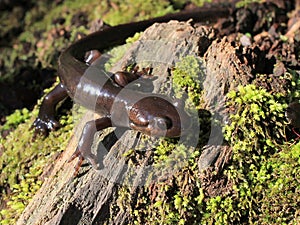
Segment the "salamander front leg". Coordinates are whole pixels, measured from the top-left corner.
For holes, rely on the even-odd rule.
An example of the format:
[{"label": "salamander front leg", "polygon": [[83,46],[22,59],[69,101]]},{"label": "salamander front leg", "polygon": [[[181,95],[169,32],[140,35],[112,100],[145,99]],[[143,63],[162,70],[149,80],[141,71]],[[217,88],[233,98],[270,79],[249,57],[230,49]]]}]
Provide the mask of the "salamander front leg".
[{"label": "salamander front leg", "polygon": [[138,67],[137,65],[134,69],[129,72],[125,71],[119,71],[115,73],[112,77],[116,84],[120,86],[120,87],[124,87],[133,82],[134,81],[139,79],[139,81],[135,83],[135,86],[130,87],[135,90],[140,91],[150,92],[153,90],[154,86],[153,87],[153,82],[155,78],[150,75],[152,73],[152,69],[148,67],[149,68],[143,68],[140,72]]},{"label": "salamander front leg", "polygon": [[38,116],[34,122],[31,128],[31,129],[35,128],[35,134],[40,133],[44,135],[47,135],[49,131],[53,130],[61,126],[60,125],[59,123],[55,118],[56,105],[67,97],[67,92],[63,85],[60,83],[50,92],[44,98],[40,108]]},{"label": "salamander front leg", "polygon": [[75,167],[75,171],[74,176],[76,176],[82,164],[84,159],[88,160],[88,161],[94,168],[98,168],[96,156],[92,154],[91,149],[93,143],[95,132],[99,131],[112,126],[111,119],[110,117],[104,117],[99,119],[87,122],[84,127],[76,149],[74,153],[70,159],[69,158],[69,162],[78,157],[78,161]]}]

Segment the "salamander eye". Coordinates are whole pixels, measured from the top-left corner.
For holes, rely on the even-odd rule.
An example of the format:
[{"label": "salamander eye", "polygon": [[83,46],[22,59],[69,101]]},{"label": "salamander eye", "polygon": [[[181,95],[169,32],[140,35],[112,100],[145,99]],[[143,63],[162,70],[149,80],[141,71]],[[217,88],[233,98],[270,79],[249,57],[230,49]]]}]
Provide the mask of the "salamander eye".
[{"label": "salamander eye", "polygon": [[85,55],[84,60],[87,65],[90,65],[98,59],[101,55],[101,53],[97,50],[92,50],[85,53]]},{"label": "salamander eye", "polygon": [[156,117],[154,121],[155,121],[155,122],[154,126],[160,129],[161,130],[166,130],[171,128],[172,126],[172,122],[169,118],[165,117],[166,118]]}]

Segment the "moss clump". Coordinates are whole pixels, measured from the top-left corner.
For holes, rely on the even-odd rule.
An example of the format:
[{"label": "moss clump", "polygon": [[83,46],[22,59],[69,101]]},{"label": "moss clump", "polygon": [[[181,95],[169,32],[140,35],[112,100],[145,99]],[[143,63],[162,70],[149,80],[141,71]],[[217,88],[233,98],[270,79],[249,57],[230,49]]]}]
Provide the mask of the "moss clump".
[{"label": "moss clump", "polygon": [[[285,211],[285,201],[281,202],[285,198],[287,193],[281,187],[286,186],[288,190],[299,190],[299,181],[290,182],[291,177],[294,177],[294,170],[287,170],[287,174],[279,173],[278,168],[284,168],[286,165],[286,158],[285,154],[280,153],[283,149],[288,150],[289,143],[284,143],[285,137],[284,129],[285,125],[284,112],[287,105],[284,96],[277,94],[272,95],[265,90],[258,88],[253,85],[248,85],[244,87],[240,86],[237,91],[231,91],[228,95],[229,99],[228,106],[237,109],[236,113],[231,115],[231,125],[225,127],[225,137],[232,148],[233,152],[232,163],[224,173],[233,181],[233,185],[234,195],[225,197],[218,206],[220,206],[216,213],[217,217],[216,224],[224,224],[224,221],[228,224],[245,222],[261,224],[267,224],[296,223],[297,207],[295,204],[288,204],[289,212]],[[222,209],[223,201],[228,200],[229,197],[232,203],[231,212]],[[299,162],[291,159],[295,166],[299,167]],[[280,185],[275,186],[279,181]],[[276,204],[267,204],[271,202]]]},{"label": "moss clump", "polygon": [[28,173],[24,174],[20,181],[11,186],[11,193],[3,199],[8,202],[5,204],[7,205],[6,209],[1,210],[0,213],[1,220],[1,224],[5,225],[8,224],[15,224],[17,218],[23,211],[28,203],[40,188],[42,183],[43,182],[37,178],[43,173],[43,169],[47,163],[44,158],[44,160],[38,160],[31,162],[34,164],[29,169]]},{"label": "moss clump", "polygon": [[54,160],[57,152],[64,150],[72,133],[73,124],[73,120],[71,115],[66,114],[61,117],[60,122],[63,126],[60,130],[51,132],[49,136],[45,138],[38,136],[33,141],[33,131],[29,131],[31,126],[38,113],[38,107],[31,112],[27,110],[16,110],[16,112],[9,116],[6,123],[0,129],[4,129],[16,128],[4,138],[0,138],[0,148],[1,152],[0,163],[0,168],[1,172],[0,179],[0,188],[2,196],[1,202],[6,203],[6,207],[0,211],[1,224],[14,224],[20,214],[34,195],[41,185],[43,180],[40,176],[43,173],[46,166]]},{"label": "moss clump", "polygon": [[104,20],[110,22],[108,23],[112,25],[116,25],[121,23],[128,22],[133,20],[133,18],[138,18],[138,20],[148,19],[151,17],[155,17],[165,15],[163,14],[174,12],[174,9],[170,2],[165,0],[161,1],[157,0],[152,1],[130,0],[114,0],[110,5],[114,7],[109,7],[109,13],[104,16]]},{"label": "moss clump", "polygon": [[300,171],[300,143],[290,147],[286,145],[282,147],[281,151],[275,154],[269,159],[263,163],[258,174],[260,180],[255,187],[258,193],[261,188],[260,210],[260,214],[257,219],[259,224],[299,224],[300,220],[300,205],[299,201],[300,191],[300,182],[298,178]]},{"label": "moss clump", "polygon": [[109,50],[107,54],[109,55],[109,59],[105,64],[104,66],[106,71],[110,71],[111,68],[123,57],[126,52],[126,50],[130,47],[132,43],[139,39],[141,32],[140,32],[138,33],[137,33],[132,37],[127,38],[126,40],[126,44],[119,46],[114,47],[113,49]]},{"label": "moss clump", "polygon": [[[22,211],[39,188],[42,182],[42,178],[39,176],[43,173],[46,166],[54,160],[57,153],[63,150],[67,144],[72,132],[72,123],[70,123],[72,119],[65,117],[64,119],[70,121],[59,131],[53,132],[46,139],[38,138],[34,141],[32,141],[33,132],[28,131],[29,127],[28,124],[20,124],[17,129],[10,133],[6,139],[1,139],[0,146],[3,152],[0,161],[0,168],[2,172],[0,178],[0,185],[2,196],[2,201],[6,202],[7,207],[0,211],[0,218],[5,225],[4,221],[10,221],[5,224],[14,224],[15,219],[19,216]],[[30,121],[32,121],[32,116]]]},{"label": "moss clump", "polygon": [[[276,95],[269,94],[265,89],[258,89],[253,85],[248,85],[244,87],[242,86],[238,86],[238,91],[230,91],[227,98],[231,99],[228,103],[228,107],[234,107],[238,111],[234,114],[230,115],[231,122],[230,126],[225,128],[225,137],[229,142],[233,138],[245,139],[249,140],[256,136],[257,141],[266,141],[272,138],[281,138],[284,136],[283,132],[285,107],[287,107],[285,100],[280,94]],[[238,136],[234,135],[238,133]]]},{"label": "moss clump", "polygon": [[15,128],[20,124],[26,121],[30,117],[30,113],[28,109],[25,108],[21,110],[15,110],[15,112],[10,115],[6,117],[6,121],[4,125],[1,128],[1,130],[7,130],[11,128]]},{"label": "moss clump", "polygon": [[179,62],[176,65],[172,73],[173,89],[174,87],[175,96],[180,99],[184,93],[188,93],[188,100],[187,102],[188,108],[195,108],[199,109],[200,105],[202,86],[204,76],[204,72],[202,63],[198,57],[192,56],[187,56],[185,57],[181,57]]},{"label": "moss clump", "polygon": [[237,9],[238,8],[247,7],[247,5],[252,4],[250,3],[258,2],[258,3],[263,1],[259,0],[240,0],[242,1],[238,1],[236,4]]},{"label": "moss clump", "polygon": [[[208,193],[205,187],[203,177],[196,166],[202,147],[197,148],[195,154],[181,160],[185,164],[170,176],[165,176],[161,181],[153,182],[147,187],[140,188],[137,197],[118,202],[124,208],[130,204],[131,219],[128,224],[245,224],[299,224],[299,204],[300,180],[296,178],[300,168],[299,151],[300,147],[299,143],[291,147],[291,143],[286,141],[285,131],[286,124],[284,113],[287,106],[286,101],[287,96],[281,93],[271,94],[262,88],[250,84],[246,86],[239,86],[236,91],[231,91],[228,95],[228,109],[235,109],[230,118],[231,124],[224,128],[225,137],[232,151],[232,161],[221,174],[215,174],[218,182],[224,181],[228,186],[224,190],[214,195]],[[154,168],[162,171],[173,163],[172,157],[178,153],[180,158],[182,152],[176,142],[170,140],[160,139],[152,154]],[[131,151],[130,156],[137,159],[137,154]],[[158,172],[156,174],[152,173],[150,177],[160,176],[162,174]],[[121,190],[126,193],[130,193],[129,189]],[[294,93],[286,92],[294,97]]]}]

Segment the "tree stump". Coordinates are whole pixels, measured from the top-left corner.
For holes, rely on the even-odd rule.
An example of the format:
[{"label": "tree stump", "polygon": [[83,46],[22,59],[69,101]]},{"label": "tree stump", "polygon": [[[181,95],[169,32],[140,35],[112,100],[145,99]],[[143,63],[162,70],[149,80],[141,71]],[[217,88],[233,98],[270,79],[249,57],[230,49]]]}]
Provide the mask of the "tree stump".
[{"label": "tree stump", "polygon": [[[156,142],[156,138],[150,138],[144,147],[145,151],[144,157],[138,159],[140,166],[133,171],[128,166],[124,154],[139,147],[141,136],[138,132],[131,130],[125,130],[117,128],[98,133],[95,138],[94,151],[103,156],[103,169],[99,170],[93,169],[89,166],[84,166],[80,169],[79,174],[75,179],[73,175],[76,160],[69,163],[68,160],[75,150],[78,139],[74,134],[68,146],[57,160],[51,173],[44,183],[39,191],[27,207],[16,224],[36,225],[97,224],[126,224],[130,216],[130,209],[123,209],[116,213],[117,216],[112,217],[110,204],[115,204],[120,186],[125,185],[131,188],[131,198],[136,198],[137,186],[143,186],[147,177],[147,166],[151,165],[151,149]],[[153,92],[172,95],[172,85],[171,70],[181,58],[190,55],[197,58],[203,65],[205,77],[203,83],[205,109],[211,112],[214,118],[219,120],[221,124],[229,121],[225,105],[227,91],[235,88],[239,84],[246,84],[250,76],[250,68],[242,64],[236,54],[236,50],[226,39],[218,40],[212,28],[205,26],[194,26],[187,22],[170,21],[169,23],[155,24],[148,28],[142,35],[139,40],[132,44],[123,57],[110,71],[114,72],[121,70],[124,65],[137,64],[141,67],[151,67],[156,78],[153,82]],[[228,146],[223,146],[223,138],[220,126],[215,126],[211,137],[198,162],[199,169],[204,170],[210,167],[221,167],[225,155],[230,158],[230,151]],[[83,117],[82,122],[95,115],[89,112]]]}]

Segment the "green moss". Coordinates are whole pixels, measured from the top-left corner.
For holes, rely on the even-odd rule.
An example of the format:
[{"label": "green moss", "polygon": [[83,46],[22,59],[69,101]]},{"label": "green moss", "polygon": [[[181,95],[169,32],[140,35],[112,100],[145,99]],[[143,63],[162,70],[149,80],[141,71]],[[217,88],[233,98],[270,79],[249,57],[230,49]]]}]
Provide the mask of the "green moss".
[{"label": "green moss", "polygon": [[20,124],[26,121],[30,117],[30,113],[28,109],[25,108],[21,110],[17,110],[12,114],[6,117],[6,122],[1,129],[3,130],[7,130],[11,128],[15,128]]},{"label": "green moss", "polygon": [[126,43],[126,44],[119,46],[117,46],[108,51],[107,53],[110,57],[108,61],[108,62],[105,63],[105,67],[104,65],[106,71],[110,71],[111,68],[123,57],[127,50],[131,45],[134,42],[140,38],[141,32],[139,33],[137,33],[132,37],[127,38]]},{"label": "green moss", "polygon": [[[278,95],[276,96],[269,93],[264,89],[258,89],[253,85],[248,85],[244,87],[239,85],[238,92],[234,91],[229,92],[228,97],[233,100],[228,102],[228,106],[231,107],[233,106],[238,109],[236,113],[230,115],[231,121],[233,122],[229,126],[225,128],[225,138],[229,141],[235,137],[234,133],[241,132],[244,136],[241,138],[251,138],[256,137],[261,140],[266,140],[270,138],[283,136],[284,114],[287,105],[283,96]],[[272,126],[277,127],[273,131],[268,128]],[[249,117],[251,119],[249,122]]]},{"label": "green moss", "polygon": [[0,187],[2,195],[2,201],[6,202],[6,208],[0,211],[1,224],[14,224],[16,219],[34,195],[41,185],[42,181],[40,177],[47,165],[53,161],[56,153],[64,150],[72,133],[73,123],[72,115],[65,114],[61,117],[60,122],[63,126],[60,130],[51,132],[49,136],[45,138],[38,136],[33,141],[33,132],[30,128],[38,113],[38,106],[32,112],[28,112],[28,110],[16,110],[16,112],[9,116],[6,123],[1,129],[13,126],[13,127],[17,126],[5,139],[1,138],[0,141],[0,147],[2,154],[0,158],[0,168],[1,172],[0,177]]},{"label": "green moss", "polygon": [[[286,97],[279,93],[271,94],[250,84],[228,94],[229,107],[237,110],[231,117],[231,124],[224,129],[225,138],[233,151],[232,162],[220,176],[224,176],[233,184],[231,191],[214,196],[209,196],[204,189],[197,166],[197,161],[202,150],[201,147],[186,156],[186,146],[179,145],[173,140],[159,139],[152,155],[153,165],[158,173],[149,176],[160,176],[159,170],[174,164],[174,156],[182,159],[181,169],[172,176],[141,189],[136,199],[131,194],[129,188],[120,188],[119,193],[119,200],[114,209],[130,208],[132,219],[129,224],[265,224],[296,224],[299,220],[299,179],[296,179],[299,173],[299,143],[290,147],[290,143],[285,143],[285,126],[284,111],[286,107],[286,99],[299,98],[299,74],[289,70],[292,88]],[[163,2],[160,6],[156,3],[133,1],[112,1],[113,7],[105,2],[91,1],[87,4],[83,1],[65,1],[61,6],[54,7],[40,3],[41,11],[33,11],[25,17],[25,30],[20,36],[13,48],[5,48],[0,56],[11,75],[18,71],[14,66],[17,58],[31,65],[40,64],[44,67],[55,67],[58,53],[75,39],[79,32],[87,33],[87,27],[74,28],[71,24],[72,15],[79,11],[88,12],[89,19],[102,17],[112,24],[127,22],[133,19],[142,19],[172,11],[182,5],[181,0],[176,7]],[[7,208],[1,210],[1,224],[12,224],[42,183],[39,176],[43,171],[47,162],[52,161],[55,153],[64,149],[72,132],[73,122],[72,116],[66,115],[60,120],[64,128],[51,133],[46,139],[39,137],[32,142],[32,131],[28,131],[38,112],[37,108],[32,112],[18,111],[8,118],[7,127],[17,127],[6,139],[0,139],[1,156],[0,161],[0,184],[2,197],[7,203]],[[187,105],[192,104],[201,109],[201,86],[202,78],[201,63],[193,57],[182,58],[173,71],[173,83],[177,97],[181,97],[183,92],[187,91],[188,95]],[[54,39],[47,35],[54,31],[59,31],[64,28],[71,34],[70,40],[60,36]],[[134,168],[137,159],[145,155],[132,150],[125,155]],[[52,20],[59,17],[66,17],[66,25],[52,25]],[[25,53],[21,45],[25,42],[31,42],[32,48]],[[43,41],[36,38],[34,32],[42,33]],[[9,195],[4,191],[7,189],[13,192]],[[1,75],[1,79],[9,75]],[[116,55],[121,55],[116,49]]]},{"label": "green moss", "polygon": [[300,221],[299,210],[299,202],[300,182],[297,178],[300,171],[300,145],[299,143],[291,147],[283,145],[281,151],[275,154],[269,159],[262,163],[262,165],[257,175],[255,189],[261,190],[262,198],[260,202],[261,206],[260,210],[261,214],[258,219],[259,222],[265,224],[295,224]]},{"label": "green moss", "polygon": [[237,8],[247,7],[249,4],[257,2],[259,3],[263,1],[261,0],[241,0],[237,2],[236,5]]},{"label": "green moss", "polygon": [[188,94],[187,108],[195,108],[199,109],[200,107],[201,94],[202,88],[202,84],[204,76],[204,72],[201,60],[194,56],[185,56],[187,57],[182,57],[178,63],[176,63],[175,67],[172,72],[172,78],[174,91],[177,98],[182,98],[183,94],[186,93]]},{"label": "green moss", "polygon": [[[115,7],[110,8],[110,12],[104,16],[104,20],[108,22],[109,24],[114,25],[122,23],[131,21],[135,18],[138,18],[138,20],[149,19],[147,18],[161,16],[167,13],[174,12],[174,10],[172,6],[169,2],[165,0],[161,1],[157,0],[153,1],[131,0],[116,0],[111,4]],[[116,7],[119,10],[115,10]]]},{"label": "green moss", "polygon": [[16,218],[20,215],[25,208],[28,203],[39,189],[41,187],[42,181],[38,179],[39,175],[43,172],[43,169],[47,162],[40,160],[34,161],[32,166],[26,174],[22,177],[20,181],[12,186],[12,192],[7,199],[7,208],[0,211],[1,218],[5,218],[1,222],[1,224],[13,224],[16,222]]},{"label": "green moss", "polygon": [[[101,18],[112,25],[161,15],[169,12],[173,12],[173,6],[167,1],[111,1],[109,5],[106,1],[99,2],[95,0],[85,1],[72,1],[68,0],[63,2],[63,4],[57,5],[51,1],[44,1],[34,3],[33,7],[27,11],[24,17],[23,31],[10,43],[13,47],[2,48],[1,53],[0,60],[2,60],[5,72],[1,73],[0,80],[5,81],[11,80],[25,67],[56,68],[56,64],[59,53],[77,38],[79,33],[88,34],[88,27],[82,26],[75,27],[72,23],[72,17],[78,13],[87,13],[89,21]],[[7,118],[7,123],[1,129],[15,128],[5,139],[0,140],[1,153],[0,164],[1,173],[0,178],[0,184],[2,196],[2,200],[7,203],[7,207],[0,212],[1,223],[6,224],[13,224],[16,219],[40,186],[42,181],[39,176],[44,170],[46,163],[52,161],[56,152],[63,151],[72,132],[73,122],[73,118],[68,111],[66,116],[61,117],[60,121],[63,125],[62,129],[50,133],[47,138],[38,137],[32,141],[33,131],[28,131],[38,113],[38,105],[32,112],[28,112],[26,109],[17,111]],[[19,23],[13,23],[4,12],[1,16],[1,24],[9,24],[10,26],[1,26],[3,35],[13,29],[15,25],[19,26]],[[65,21],[64,24],[53,23],[53,21],[62,17]],[[115,55],[121,55],[117,48]],[[126,47],[120,47],[124,53]],[[11,191],[9,195],[6,190]]]},{"label": "green moss", "polygon": [[[164,177],[163,181],[152,183],[148,188],[144,187],[137,197],[137,202],[132,200],[122,203],[135,206],[131,209],[132,221],[128,224],[244,224],[297,224],[299,220],[299,201],[300,181],[296,178],[300,168],[299,162],[300,144],[295,145],[291,148],[289,142],[285,142],[285,128],[286,124],[284,113],[287,106],[285,99],[294,96],[295,92],[287,92],[287,96],[281,93],[271,94],[265,90],[250,84],[246,86],[239,86],[236,91],[230,91],[228,95],[228,107],[236,109],[236,112],[231,114],[231,124],[224,128],[225,137],[233,152],[232,162],[228,166],[223,173],[218,175],[224,178],[230,184],[227,191],[215,196],[208,196],[202,186],[199,172],[197,168],[197,162],[202,148],[197,149],[194,155],[187,159],[180,149],[186,146],[178,146],[176,142],[165,139],[159,139],[153,153],[153,164],[158,173],[152,173],[149,177],[159,177],[170,165],[174,165],[174,155],[185,162],[181,168],[169,177]],[[193,86],[197,85],[188,78],[188,84],[183,83],[182,87]],[[132,150],[128,156],[132,157],[138,157]],[[180,82],[184,79],[177,75]]]},{"label": "green moss", "polygon": [[[299,181],[293,179],[294,173],[299,167],[299,161],[289,157],[294,169],[288,170],[282,170],[287,167],[286,154],[281,150],[288,151],[289,147],[289,143],[284,143],[285,136],[284,129],[285,125],[284,112],[287,105],[284,96],[278,94],[273,96],[265,90],[252,85],[248,85],[244,87],[240,86],[237,92],[232,91],[227,95],[231,99],[228,106],[233,107],[237,109],[236,113],[231,115],[231,125],[225,127],[225,137],[232,147],[233,153],[233,162],[225,172],[230,180],[234,181],[234,187],[235,195],[231,197],[236,208],[232,213],[221,212],[232,218],[227,221],[231,223],[241,221],[246,217],[250,223],[271,224],[292,223],[296,222],[295,217],[297,210],[297,206],[292,201],[300,202],[297,196],[291,201],[285,197],[294,190],[299,190]],[[233,213],[237,209],[241,209],[240,214]],[[290,209],[288,211],[284,210],[286,206]],[[282,187],[287,187],[285,191]],[[293,154],[297,155],[297,151]]]}]

